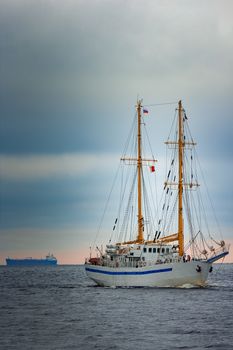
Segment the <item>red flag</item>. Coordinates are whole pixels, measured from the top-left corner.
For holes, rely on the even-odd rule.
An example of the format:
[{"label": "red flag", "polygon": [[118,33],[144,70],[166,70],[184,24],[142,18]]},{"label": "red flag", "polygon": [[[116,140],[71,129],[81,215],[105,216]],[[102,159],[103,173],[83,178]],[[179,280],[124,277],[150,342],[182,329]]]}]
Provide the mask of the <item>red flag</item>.
[{"label": "red flag", "polygon": [[153,164],[151,167],[150,165],[150,170],[151,172],[155,172],[155,166]]}]

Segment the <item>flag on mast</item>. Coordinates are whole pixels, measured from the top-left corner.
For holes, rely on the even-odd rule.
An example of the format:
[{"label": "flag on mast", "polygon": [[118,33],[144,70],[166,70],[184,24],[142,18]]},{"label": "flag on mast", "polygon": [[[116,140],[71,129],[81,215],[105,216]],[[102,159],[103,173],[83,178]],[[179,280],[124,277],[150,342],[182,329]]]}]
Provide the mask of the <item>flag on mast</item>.
[{"label": "flag on mast", "polygon": [[149,114],[149,111],[145,108],[143,108],[143,114]]},{"label": "flag on mast", "polygon": [[151,167],[150,165],[150,170],[151,172],[155,172],[155,166],[153,164]]}]

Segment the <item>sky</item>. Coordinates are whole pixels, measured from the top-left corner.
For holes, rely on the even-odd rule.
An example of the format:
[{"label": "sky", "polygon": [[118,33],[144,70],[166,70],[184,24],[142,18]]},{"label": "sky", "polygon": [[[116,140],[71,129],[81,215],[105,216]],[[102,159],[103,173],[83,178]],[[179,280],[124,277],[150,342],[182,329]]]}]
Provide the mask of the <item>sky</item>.
[{"label": "sky", "polygon": [[[0,73],[0,264],[4,264],[6,256],[21,257],[29,256],[41,257],[50,252],[54,253],[61,264],[75,264],[83,262],[95,237],[109,192],[135,111],[135,105],[139,95],[145,105],[182,100],[184,107],[188,114],[193,135],[198,144],[198,152],[224,238],[233,244],[233,194],[232,183],[233,167],[232,163],[233,153],[233,2],[229,0],[77,0],[0,0]],[[163,143],[168,134],[175,106],[167,105],[163,107],[151,107],[148,122],[154,153],[157,159],[163,159],[165,149]],[[226,261],[233,261],[233,253]]]}]

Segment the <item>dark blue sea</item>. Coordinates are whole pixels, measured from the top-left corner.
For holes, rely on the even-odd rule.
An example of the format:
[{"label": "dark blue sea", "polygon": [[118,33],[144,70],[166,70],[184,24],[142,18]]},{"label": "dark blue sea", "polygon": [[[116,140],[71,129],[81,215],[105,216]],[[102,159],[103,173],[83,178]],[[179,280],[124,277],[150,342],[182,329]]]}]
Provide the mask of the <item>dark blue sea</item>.
[{"label": "dark blue sea", "polygon": [[143,350],[155,349],[159,350],[178,349],[233,349],[233,264],[215,265],[209,280],[209,287],[200,289],[170,289],[145,288],[117,289],[97,287],[86,277],[83,266],[31,267],[0,267],[0,349],[35,350],[62,350],[66,349],[89,350],[95,349],[104,350]]}]

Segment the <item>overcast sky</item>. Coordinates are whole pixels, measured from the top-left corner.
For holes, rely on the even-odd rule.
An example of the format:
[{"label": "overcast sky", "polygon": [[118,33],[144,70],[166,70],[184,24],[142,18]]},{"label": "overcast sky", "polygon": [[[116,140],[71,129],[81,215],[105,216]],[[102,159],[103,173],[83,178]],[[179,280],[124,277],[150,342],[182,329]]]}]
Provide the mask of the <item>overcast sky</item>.
[{"label": "overcast sky", "polygon": [[[182,100],[189,117],[193,135],[198,144],[198,152],[224,236],[230,241],[233,237],[232,198],[233,112],[233,2],[229,0],[143,0],[77,0],[73,1],[49,0],[0,0],[0,116],[0,264],[4,263],[5,256],[43,256],[49,251],[54,253],[61,263],[81,263],[94,238],[117,166],[134,114],[134,107],[138,96],[142,97],[145,104],[151,104]],[[164,155],[164,144],[174,112],[175,105],[151,108],[149,126],[155,157],[161,160]]]}]

